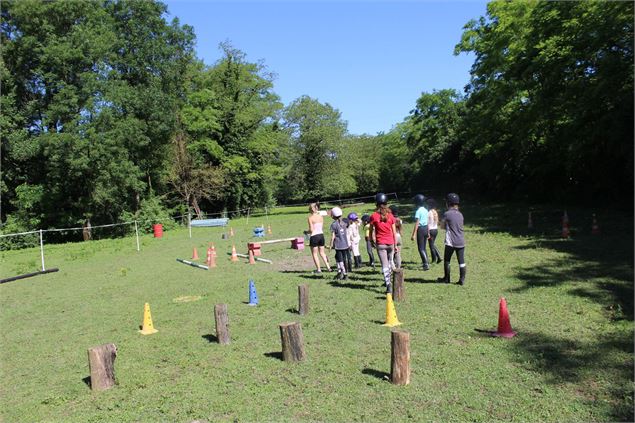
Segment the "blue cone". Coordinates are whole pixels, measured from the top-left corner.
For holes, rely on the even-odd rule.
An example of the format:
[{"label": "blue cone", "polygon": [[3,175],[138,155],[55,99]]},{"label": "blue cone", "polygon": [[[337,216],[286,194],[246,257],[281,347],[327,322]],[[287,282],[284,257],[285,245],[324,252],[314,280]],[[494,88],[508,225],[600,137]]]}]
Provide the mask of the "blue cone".
[{"label": "blue cone", "polygon": [[249,281],[249,301],[248,305],[253,306],[255,306],[259,304],[259,300],[257,295],[254,281],[251,278]]}]

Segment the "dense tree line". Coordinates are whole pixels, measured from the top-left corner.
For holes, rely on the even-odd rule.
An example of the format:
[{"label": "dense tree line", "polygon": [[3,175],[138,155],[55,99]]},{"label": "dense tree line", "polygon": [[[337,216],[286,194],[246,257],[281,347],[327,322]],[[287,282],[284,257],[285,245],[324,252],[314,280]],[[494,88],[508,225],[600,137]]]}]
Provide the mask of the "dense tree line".
[{"label": "dense tree line", "polygon": [[221,59],[208,66],[194,56],[194,29],[166,19],[166,6],[156,1],[110,0],[76,0],[44,1],[2,1],[0,82],[2,86],[0,123],[2,161],[0,218],[5,232],[37,228],[72,226],[91,218],[93,222],[112,222],[145,213],[225,210],[376,191],[400,191],[458,189],[500,198],[628,200],[632,204],[633,174],[633,2],[491,2],[484,17],[468,22],[454,52],[475,54],[470,81],[462,93],[447,88],[421,94],[411,112],[389,132],[372,135],[350,135],[338,109],[305,95],[284,106],[274,91],[275,77],[263,63],[248,62],[246,54],[227,43],[220,44]]}]

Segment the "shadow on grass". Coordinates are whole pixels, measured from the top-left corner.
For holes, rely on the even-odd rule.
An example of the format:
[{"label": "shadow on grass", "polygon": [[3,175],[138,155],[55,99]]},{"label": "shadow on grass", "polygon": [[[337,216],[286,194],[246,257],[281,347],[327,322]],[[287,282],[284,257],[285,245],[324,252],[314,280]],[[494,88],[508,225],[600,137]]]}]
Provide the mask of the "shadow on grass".
[{"label": "shadow on grass", "polygon": [[82,378],[82,382],[86,384],[90,389],[91,387],[91,377],[89,376]]},{"label": "shadow on grass", "polygon": [[282,352],[274,351],[276,352],[272,352],[264,353],[264,356],[271,358],[277,359],[278,360],[283,361],[283,356]]},{"label": "shadow on grass", "polygon": [[369,368],[364,368],[362,371],[363,374],[372,376],[380,380],[385,381],[390,381],[390,374],[383,371],[378,370]]},{"label": "shadow on grass", "polygon": [[296,308],[292,307],[289,308],[284,311],[294,314],[299,314],[299,312]]},{"label": "shadow on grass", "polygon": [[378,293],[384,291],[385,288],[362,283],[362,284],[351,283],[353,281],[346,282],[335,280],[328,282],[329,285],[339,288],[358,289],[368,290],[369,291]]},{"label": "shadow on grass", "polygon": [[202,338],[207,340],[208,342],[213,343],[217,343],[218,341],[218,339],[216,335],[212,334],[205,334],[207,335],[202,335]]},{"label": "shadow on grass", "polygon": [[594,342],[586,342],[560,338],[540,333],[523,332],[509,344],[519,354],[515,356],[521,366],[537,371],[543,374],[547,382],[558,386],[564,383],[575,383],[580,386],[580,394],[590,402],[596,402],[597,385],[608,377],[611,381],[610,396],[616,400],[612,404],[612,417],[617,421],[633,421],[633,359],[621,361],[615,359],[615,353],[627,353],[632,359],[633,343],[629,333],[618,335],[610,335]]}]

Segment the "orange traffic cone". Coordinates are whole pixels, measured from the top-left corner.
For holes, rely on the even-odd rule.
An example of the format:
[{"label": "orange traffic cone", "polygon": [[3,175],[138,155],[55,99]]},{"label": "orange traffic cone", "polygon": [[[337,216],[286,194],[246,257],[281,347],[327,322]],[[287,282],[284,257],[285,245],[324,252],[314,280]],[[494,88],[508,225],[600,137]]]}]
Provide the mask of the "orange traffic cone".
[{"label": "orange traffic cone", "polygon": [[193,260],[198,260],[199,258],[196,247],[193,247],[192,261]]},{"label": "orange traffic cone", "polygon": [[562,238],[569,238],[570,234],[569,227],[569,219],[566,211],[565,209],[564,214],[562,220]]},{"label": "orange traffic cone", "polygon": [[235,262],[239,261],[236,250],[235,245],[232,245],[231,260],[233,262]]},{"label": "orange traffic cone", "polygon": [[272,234],[271,226],[268,224],[267,229],[267,234]]},{"label": "orange traffic cone", "polygon": [[212,255],[212,251],[211,247],[208,247],[207,252],[206,261],[206,265],[209,267],[211,265]]},{"label": "orange traffic cone", "polygon": [[531,211],[529,211],[528,214],[528,229],[532,229],[534,228],[533,226],[532,215]]},{"label": "orange traffic cone", "polygon": [[599,226],[597,222],[596,216],[594,213],[593,215],[592,229],[591,231],[592,235],[600,235],[600,230]]},{"label": "orange traffic cone", "polygon": [[216,258],[217,256],[216,250],[214,245],[215,244],[211,243],[211,248],[213,257]]},{"label": "orange traffic cone", "polygon": [[216,257],[214,253],[214,251],[212,251],[212,253],[210,256],[210,260],[208,264],[208,267],[209,269],[217,267],[216,266]]},{"label": "orange traffic cone", "polygon": [[499,303],[499,313],[498,326],[497,331],[492,333],[492,336],[511,338],[517,334],[512,329],[506,302],[505,298],[501,297]]},{"label": "orange traffic cone", "polygon": [[234,236],[234,232],[232,227],[230,227],[230,231],[229,236],[232,237]]},{"label": "orange traffic cone", "polygon": [[250,249],[249,252],[249,264],[255,264],[255,260],[253,250]]}]

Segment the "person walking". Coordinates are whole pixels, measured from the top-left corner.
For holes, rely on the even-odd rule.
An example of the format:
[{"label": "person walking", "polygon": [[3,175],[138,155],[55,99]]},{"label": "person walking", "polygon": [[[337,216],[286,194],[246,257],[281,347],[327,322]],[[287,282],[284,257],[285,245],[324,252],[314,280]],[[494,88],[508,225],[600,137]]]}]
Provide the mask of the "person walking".
[{"label": "person walking", "polygon": [[396,237],[396,247],[391,260],[393,271],[401,267],[401,255],[402,237],[401,233],[402,227],[402,221],[399,215],[398,208],[394,205],[390,205],[389,208],[390,209],[395,221]]},{"label": "person walking", "polygon": [[374,270],[375,264],[375,260],[373,251],[374,249],[372,245],[372,241],[370,237],[370,222],[369,224],[370,217],[368,214],[364,214],[361,219],[363,223],[363,230],[364,230],[366,246],[369,258],[369,264]]},{"label": "person walking", "polygon": [[344,280],[348,278],[347,274],[347,270],[345,262],[346,258],[346,254],[349,249],[346,224],[342,221],[342,210],[338,207],[333,207],[331,211],[331,216],[334,220],[330,227],[332,235],[330,244],[330,248],[335,249],[336,253],[336,263],[338,270],[337,279]]},{"label": "person walking", "polygon": [[451,193],[446,196],[446,201],[448,209],[444,214],[444,218],[446,231],[444,257],[444,277],[437,280],[440,282],[450,283],[450,268],[451,258],[454,252],[456,252],[459,265],[459,279],[457,284],[463,286],[465,283],[466,272],[465,253],[465,242],[463,226],[464,224],[464,218],[462,214],[459,210],[459,196],[455,193]]},{"label": "person walking", "polygon": [[323,217],[319,209],[319,205],[316,203],[310,203],[309,210],[310,214],[308,218],[309,232],[310,236],[309,243],[313,260],[316,267],[313,273],[321,273],[320,258],[321,257],[326,267],[327,271],[331,271],[327,256],[325,252],[325,240],[323,232]]},{"label": "person walking", "polygon": [[391,258],[395,250],[397,250],[397,233],[394,218],[387,204],[387,196],[383,193],[379,193],[375,196],[376,210],[369,218],[370,228],[370,236],[372,244],[377,248],[387,293],[392,293],[391,275],[392,273]]},{"label": "person walking", "polygon": [[415,223],[412,235],[410,240],[414,241],[416,236],[419,255],[422,261],[423,269],[425,271],[429,270],[429,264],[426,250],[427,240],[429,236],[428,227],[428,211],[425,207],[425,198],[421,193],[414,196],[414,203],[416,207],[418,207],[415,213]]},{"label": "person walking", "polygon": [[435,200],[431,198],[427,198],[428,212],[428,234],[429,232],[428,242],[430,250],[430,255],[431,263],[440,263],[442,260],[440,253],[435,244],[435,241],[438,234],[438,218],[437,205]]},{"label": "person walking", "polygon": [[353,255],[354,265],[355,268],[361,268],[362,260],[359,248],[360,241],[361,239],[359,231],[360,223],[357,215],[354,211],[348,215],[349,224],[348,231],[349,244]]}]

